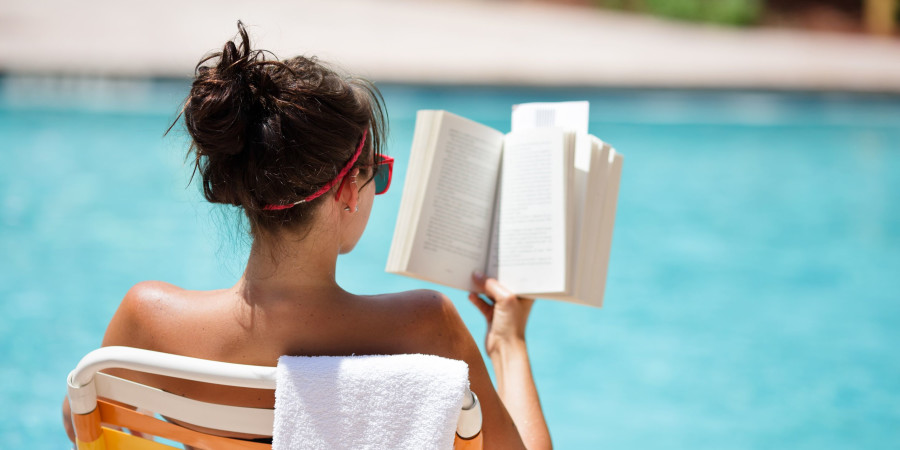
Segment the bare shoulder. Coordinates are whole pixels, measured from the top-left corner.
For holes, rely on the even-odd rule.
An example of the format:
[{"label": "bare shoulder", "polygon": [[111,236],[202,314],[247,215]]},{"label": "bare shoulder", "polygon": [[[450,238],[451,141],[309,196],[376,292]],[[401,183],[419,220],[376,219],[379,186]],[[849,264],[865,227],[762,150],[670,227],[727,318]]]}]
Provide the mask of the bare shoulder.
[{"label": "bare shoulder", "polygon": [[116,345],[124,345],[145,348],[152,348],[153,330],[161,323],[172,316],[172,310],[178,303],[175,299],[183,297],[187,291],[171,284],[159,281],[144,281],[133,286],[125,295],[107,329],[103,342],[103,346]]},{"label": "bare shoulder", "polygon": [[452,300],[442,293],[432,290],[415,290],[376,296],[372,298],[378,316],[386,327],[390,327],[391,334],[403,337],[404,351],[408,352],[427,353],[456,358],[462,357],[462,348],[472,339]]},{"label": "bare shoulder", "polygon": [[125,296],[123,303],[134,303],[139,304],[163,300],[168,297],[181,293],[186,292],[186,290],[172,284],[160,281],[144,281],[136,284],[129,289]]},{"label": "bare shoulder", "polygon": [[126,294],[120,306],[120,310],[123,310],[130,315],[137,315],[143,317],[153,317],[161,315],[168,315],[170,309],[176,306],[179,300],[185,296],[190,292],[177,286],[161,281],[144,281],[133,286]]},{"label": "bare shoulder", "polygon": [[436,319],[443,315],[456,312],[455,307],[450,299],[439,291],[424,289],[419,290],[414,290],[380,295],[375,297],[379,302],[391,309],[397,309],[391,313],[412,314],[418,316],[422,319]]},{"label": "bare shoulder", "polygon": [[415,325],[416,327],[427,328],[438,325],[447,320],[459,316],[452,301],[445,295],[437,291],[422,289],[374,296],[378,309],[389,315],[393,321],[401,320],[404,324]]}]

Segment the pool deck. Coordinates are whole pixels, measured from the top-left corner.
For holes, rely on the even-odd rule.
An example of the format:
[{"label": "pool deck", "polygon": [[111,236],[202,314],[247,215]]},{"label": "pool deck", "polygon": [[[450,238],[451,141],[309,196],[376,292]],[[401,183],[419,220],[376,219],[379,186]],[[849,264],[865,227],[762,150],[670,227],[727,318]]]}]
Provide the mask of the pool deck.
[{"label": "pool deck", "polygon": [[443,0],[439,1],[388,0],[270,1],[259,7],[239,0],[158,0],[154,2],[23,0],[0,4],[0,72],[11,73],[97,76],[188,77],[200,56],[220,46],[235,33],[235,22],[239,17],[248,25],[256,44],[283,57],[313,53],[350,71],[380,81],[424,83],[693,88],[801,89],[900,93],[900,39],[768,29],[739,30],[686,24],[574,6],[510,1]]}]

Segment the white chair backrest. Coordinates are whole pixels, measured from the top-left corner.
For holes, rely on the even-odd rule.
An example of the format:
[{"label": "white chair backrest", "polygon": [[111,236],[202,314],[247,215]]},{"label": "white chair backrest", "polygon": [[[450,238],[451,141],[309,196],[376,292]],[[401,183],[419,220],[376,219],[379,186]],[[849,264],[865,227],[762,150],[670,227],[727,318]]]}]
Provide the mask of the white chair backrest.
[{"label": "white chair backrest", "polygon": [[[69,401],[73,414],[87,414],[96,407],[98,397],[117,401],[156,413],[169,418],[203,427],[226,431],[268,436],[273,435],[274,409],[230,406],[203,402],[168,393],[159,389],[98,372],[107,369],[120,368],[208,383],[230,386],[263,389],[275,389],[275,367],[245,365],[206,360],[127,347],[105,347],[93,351],[84,357],[68,377]],[[463,439],[468,439],[480,433],[482,422],[481,409],[476,396],[470,391],[465,399],[457,426],[457,434]]]}]

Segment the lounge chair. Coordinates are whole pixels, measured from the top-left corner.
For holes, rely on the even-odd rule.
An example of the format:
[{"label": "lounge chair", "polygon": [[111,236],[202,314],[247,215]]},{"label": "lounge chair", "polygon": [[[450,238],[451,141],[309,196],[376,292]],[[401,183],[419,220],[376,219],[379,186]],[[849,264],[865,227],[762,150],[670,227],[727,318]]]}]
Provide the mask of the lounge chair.
[{"label": "lounge chair", "polygon": [[[141,436],[147,434],[197,448],[231,450],[271,450],[269,444],[219,436],[189,429],[132,409],[136,408],[192,425],[235,433],[269,436],[273,433],[274,409],[230,406],[193,400],[149,386],[105,374],[102,370],[120,368],[220,385],[274,390],[276,369],[272,367],[231,364],[126,347],[104,347],[88,353],[68,376],[68,397],[79,450],[129,449],[138,450],[170,450],[174,447]],[[482,449],[481,425],[482,419],[480,406],[473,392],[469,392],[464,399],[454,443],[454,449]],[[127,428],[131,433],[123,432],[118,428]]]}]

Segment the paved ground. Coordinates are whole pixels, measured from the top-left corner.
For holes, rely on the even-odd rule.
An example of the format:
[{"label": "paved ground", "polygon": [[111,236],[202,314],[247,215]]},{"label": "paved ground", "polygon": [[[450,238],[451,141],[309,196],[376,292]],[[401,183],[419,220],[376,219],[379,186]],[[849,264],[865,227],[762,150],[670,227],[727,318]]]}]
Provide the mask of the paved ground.
[{"label": "paved ground", "polygon": [[788,88],[900,92],[900,41],[847,35],[820,34],[775,30],[735,30],[689,25],[575,7],[506,1],[447,0],[430,2],[409,0],[277,0],[257,3],[238,0],[156,0],[152,2],[125,2],[118,0],[7,0],[0,4],[0,72],[133,76],[188,76],[201,55],[220,46],[233,35],[238,17],[248,24],[259,45],[286,57],[297,53],[314,54],[376,80],[435,83],[497,83],[557,85]]}]

